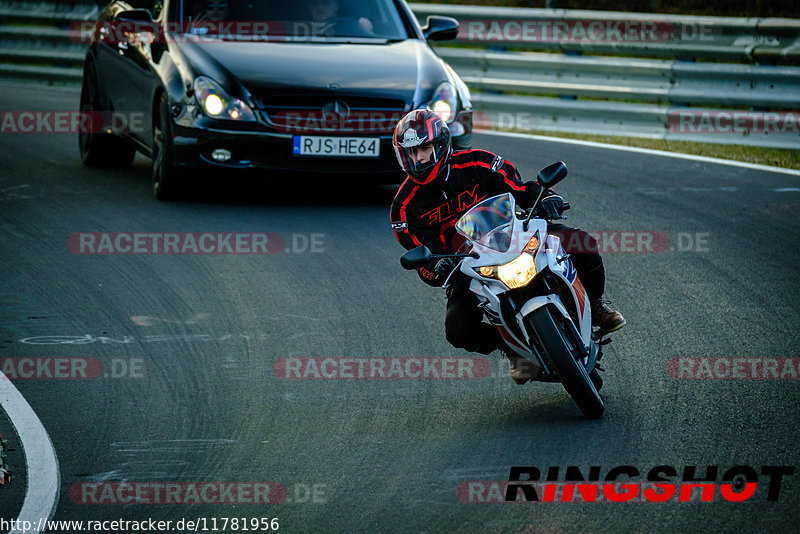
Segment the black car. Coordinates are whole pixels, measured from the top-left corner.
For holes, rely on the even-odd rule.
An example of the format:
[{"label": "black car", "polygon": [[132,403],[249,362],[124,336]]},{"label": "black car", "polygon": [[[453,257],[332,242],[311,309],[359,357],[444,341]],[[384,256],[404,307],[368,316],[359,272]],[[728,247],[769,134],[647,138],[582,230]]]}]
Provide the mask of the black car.
[{"label": "black car", "polygon": [[397,121],[411,109],[427,107],[440,113],[450,126],[455,148],[468,148],[471,142],[472,112],[469,91],[461,79],[432,49],[428,41],[453,39],[458,31],[458,21],[447,17],[430,17],[422,29],[404,0],[136,0],[117,0],[106,6],[92,30],[84,66],[81,111],[106,117],[103,128],[88,128],[80,134],[80,153],[85,164],[92,166],[128,166],[138,151],[152,158],[153,190],[158,199],[175,198],[199,170],[251,170],[268,180],[273,171],[296,171],[313,174],[340,173],[370,181],[397,181],[399,169],[390,138]]}]

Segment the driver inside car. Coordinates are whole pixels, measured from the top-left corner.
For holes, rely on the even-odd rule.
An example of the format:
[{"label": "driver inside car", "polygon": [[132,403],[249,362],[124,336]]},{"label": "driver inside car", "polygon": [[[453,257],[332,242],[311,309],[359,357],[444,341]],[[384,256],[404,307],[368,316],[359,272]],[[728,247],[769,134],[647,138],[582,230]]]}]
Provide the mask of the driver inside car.
[{"label": "driver inside car", "polygon": [[[340,0],[308,0],[308,8],[311,18],[311,34],[315,36],[334,36],[337,23],[343,18],[339,16]],[[360,29],[367,33],[372,33],[373,29],[373,24],[367,17],[360,17],[357,22]]]},{"label": "driver inside car", "polygon": [[[408,250],[424,244],[434,254],[456,254],[464,240],[455,230],[455,224],[471,207],[488,198],[509,192],[521,208],[531,208],[543,188],[536,182],[523,183],[515,167],[500,156],[485,150],[467,150],[453,153],[448,126],[435,112],[425,109],[409,112],[395,127],[393,143],[399,164],[408,175],[393,200],[390,215],[392,227],[400,244]],[[605,334],[621,329],[627,323],[620,313],[610,308],[602,298],[605,282],[604,266],[595,239],[584,231],[551,222],[547,230],[561,239],[589,296],[592,313],[592,324]],[[470,278],[456,271],[448,284],[445,330],[447,340],[455,347],[483,354],[507,348],[497,329],[484,321],[476,296],[469,291]],[[417,268],[420,279],[432,286],[441,286],[458,264],[457,258],[435,259]],[[563,208],[563,199],[550,188],[543,192],[538,211],[539,216],[549,219],[558,218]],[[510,360],[512,380],[522,385],[532,378],[532,367],[529,361],[509,351],[505,354]],[[585,250],[570,250],[565,246],[573,235],[586,246]]]},{"label": "driver inside car", "polygon": [[230,5],[228,0],[200,0],[191,3],[190,9],[189,28],[189,33],[194,34],[206,34],[217,25],[222,22],[227,20],[230,9]]}]

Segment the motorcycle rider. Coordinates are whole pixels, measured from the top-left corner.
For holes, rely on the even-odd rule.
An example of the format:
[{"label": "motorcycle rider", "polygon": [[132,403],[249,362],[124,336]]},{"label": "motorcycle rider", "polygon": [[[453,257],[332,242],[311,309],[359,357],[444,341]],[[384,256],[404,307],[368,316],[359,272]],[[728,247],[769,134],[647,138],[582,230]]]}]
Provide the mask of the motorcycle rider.
[{"label": "motorcycle rider", "polygon": [[[448,127],[438,114],[424,108],[410,112],[399,121],[393,135],[393,143],[399,164],[408,175],[393,200],[390,214],[392,227],[399,242],[408,250],[424,244],[435,254],[456,253],[464,240],[454,229],[458,219],[473,206],[487,198],[508,192],[514,196],[517,206],[530,209],[543,187],[536,182],[523,183],[516,168],[500,156],[485,150],[477,149],[453,152]],[[458,271],[448,285],[445,324],[446,338],[455,347],[484,354],[506,347],[496,328],[482,321],[483,313],[477,306],[477,298],[469,290],[470,278]],[[591,302],[592,324],[606,334],[615,331],[627,324],[622,315],[609,307],[603,299],[605,277],[603,263],[595,240],[584,231],[558,224],[549,223],[547,231],[560,237],[565,248],[568,238],[576,237],[586,250],[568,251]],[[433,259],[417,269],[420,279],[432,286],[441,286],[458,263],[457,259]],[[557,218],[563,209],[563,198],[548,188],[539,204],[539,215],[549,219]],[[506,355],[510,359],[512,379],[520,385],[531,379],[531,363],[509,351]]]}]

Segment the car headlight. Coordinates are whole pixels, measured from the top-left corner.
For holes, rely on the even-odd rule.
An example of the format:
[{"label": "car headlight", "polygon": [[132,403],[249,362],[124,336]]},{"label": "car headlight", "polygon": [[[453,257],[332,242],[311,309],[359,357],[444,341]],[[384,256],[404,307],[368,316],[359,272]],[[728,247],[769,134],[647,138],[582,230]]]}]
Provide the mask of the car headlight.
[{"label": "car headlight", "polygon": [[429,108],[440,116],[445,123],[448,123],[455,119],[457,106],[457,93],[453,85],[449,82],[442,82],[436,89],[429,105]]},{"label": "car headlight", "polygon": [[534,258],[539,245],[537,234],[532,237],[523,249],[522,253],[512,261],[502,265],[489,266],[485,266],[474,268],[477,273],[484,277],[498,279],[510,289],[514,289],[525,286],[536,276],[537,272]]},{"label": "car headlight", "polygon": [[250,107],[240,99],[233,97],[225,92],[220,85],[209,78],[204,76],[198,76],[194,82],[194,86],[195,98],[206,115],[212,118],[243,121],[255,121],[256,117]]}]

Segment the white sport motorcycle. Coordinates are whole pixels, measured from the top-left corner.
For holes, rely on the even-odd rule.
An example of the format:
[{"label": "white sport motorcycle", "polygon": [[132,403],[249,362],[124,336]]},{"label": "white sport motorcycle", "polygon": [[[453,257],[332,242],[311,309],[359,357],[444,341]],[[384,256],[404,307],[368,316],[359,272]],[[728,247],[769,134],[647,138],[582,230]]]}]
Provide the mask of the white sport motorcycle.
[{"label": "white sport motorcycle", "polygon": [[[602,346],[609,341],[592,331],[590,306],[587,295],[570,258],[561,245],[559,238],[548,234],[547,220],[534,218],[541,194],[531,210],[518,212],[512,195],[508,193],[486,199],[473,207],[459,219],[455,228],[467,241],[469,252],[461,254],[435,255],[424,245],[408,251],[401,257],[401,265],[408,270],[438,258],[461,258],[459,265],[445,282],[445,288],[457,270],[471,278],[469,289],[478,297],[479,306],[490,323],[497,327],[509,351],[526,359],[533,365],[533,380],[562,383],[586,418],[598,418],[604,413],[604,404],[598,392],[602,385],[602,378],[598,372],[598,361],[602,354]],[[537,179],[544,189],[561,181],[568,174],[564,162],[557,162],[541,170]]]}]

